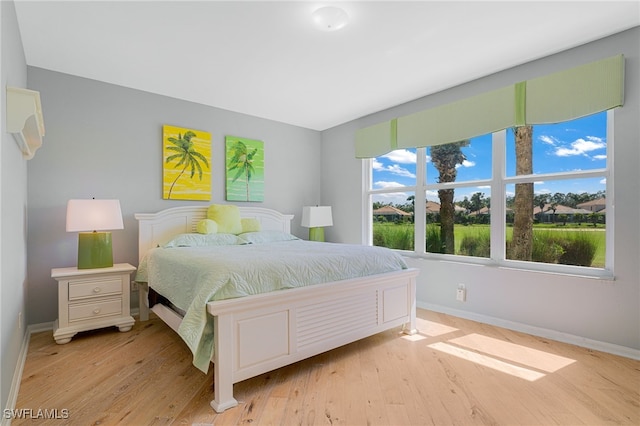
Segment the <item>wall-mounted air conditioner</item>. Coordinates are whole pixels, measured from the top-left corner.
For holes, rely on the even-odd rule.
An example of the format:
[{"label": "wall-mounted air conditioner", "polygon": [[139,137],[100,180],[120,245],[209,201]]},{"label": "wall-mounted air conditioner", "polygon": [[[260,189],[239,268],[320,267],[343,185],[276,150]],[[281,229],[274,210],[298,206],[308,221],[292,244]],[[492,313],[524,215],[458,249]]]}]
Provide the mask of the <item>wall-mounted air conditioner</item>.
[{"label": "wall-mounted air conditioner", "polygon": [[8,132],[13,135],[23,153],[25,158],[29,159],[33,158],[36,150],[42,146],[42,141],[45,131],[39,92],[26,89],[11,87],[7,87],[6,106],[6,124]]}]

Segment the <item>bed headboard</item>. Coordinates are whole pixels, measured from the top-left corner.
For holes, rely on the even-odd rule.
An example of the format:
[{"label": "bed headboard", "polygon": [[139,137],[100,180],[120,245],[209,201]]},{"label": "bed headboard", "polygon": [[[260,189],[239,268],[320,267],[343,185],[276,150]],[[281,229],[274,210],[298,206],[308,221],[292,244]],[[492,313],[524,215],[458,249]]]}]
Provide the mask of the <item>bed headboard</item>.
[{"label": "bed headboard", "polygon": [[[208,205],[201,206],[185,206],[169,208],[155,213],[138,213],[134,215],[139,222],[139,260],[152,248],[166,243],[173,237],[179,234],[196,232],[197,223],[201,220],[206,218]],[[287,215],[271,209],[256,207],[239,207],[241,218],[253,218],[258,220],[262,230],[277,230],[289,233],[291,221],[295,215]]]}]

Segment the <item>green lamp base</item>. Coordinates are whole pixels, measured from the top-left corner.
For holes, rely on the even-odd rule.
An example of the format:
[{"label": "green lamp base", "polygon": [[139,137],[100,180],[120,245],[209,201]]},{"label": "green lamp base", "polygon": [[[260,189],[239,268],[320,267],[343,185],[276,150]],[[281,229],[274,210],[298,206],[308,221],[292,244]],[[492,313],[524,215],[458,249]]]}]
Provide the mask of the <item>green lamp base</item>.
[{"label": "green lamp base", "polygon": [[325,240],[324,227],[311,227],[313,228],[309,228],[309,240],[311,241],[324,242]]},{"label": "green lamp base", "polygon": [[110,232],[79,232],[78,249],[78,269],[87,269],[113,267],[112,241]]}]

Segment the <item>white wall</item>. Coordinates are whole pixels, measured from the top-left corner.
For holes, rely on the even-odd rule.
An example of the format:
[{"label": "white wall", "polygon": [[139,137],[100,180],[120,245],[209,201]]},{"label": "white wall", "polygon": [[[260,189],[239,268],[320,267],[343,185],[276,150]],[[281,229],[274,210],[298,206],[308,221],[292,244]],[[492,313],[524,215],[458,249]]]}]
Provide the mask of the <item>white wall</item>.
[{"label": "white wall", "polygon": [[27,79],[26,65],[13,2],[1,1],[0,6],[1,61],[0,111],[1,120],[0,171],[0,352],[1,365],[0,374],[0,400],[3,410],[6,406],[26,327],[25,308],[27,272],[26,267],[26,214],[27,192],[27,164],[12,135],[6,132],[6,86],[26,87]]},{"label": "white wall", "polygon": [[212,136],[212,202],[224,202],[224,136],[230,135],[262,140],[265,148],[265,203],[247,203],[276,209],[296,216],[292,223],[292,232],[303,238],[306,234],[300,223],[302,205],[320,203],[320,166],[317,160],[321,152],[319,132],[184,101],[51,71],[28,67],[29,87],[40,91],[47,131],[44,145],[29,163],[28,256],[29,286],[28,308],[30,325],[52,321],[57,317],[56,286],[50,275],[51,268],[77,265],[77,234],[65,232],[66,202],[73,198],[117,198],[121,201],[125,230],[113,232],[114,262],[127,262],[137,266],[137,222],[134,218],[135,212],[154,212],[172,206],[209,203],[201,201],[168,201],[162,199],[162,124],[168,124],[210,132]]},{"label": "white wall", "polygon": [[[354,134],[359,128],[508,85],[621,53],[626,57],[625,105],[615,112],[615,145],[614,149],[615,187],[612,194],[615,198],[615,244],[613,248],[615,255],[615,281],[603,281],[557,274],[539,273],[414,258],[408,263],[421,269],[418,284],[418,304],[428,308],[595,347],[603,343],[609,348],[625,354],[627,348],[640,350],[640,171],[640,131],[639,127],[640,107],[640,27],[601,40],[544,58],[429,96],[356,120],[323,132],[322,163],[322,203],[334,206],[334,226],[327,229],[327,238],[332,241],[358,243],[362,242],[362,176],[361,161],[354,159]],[[467,303],[459,303],[454,298],[458,283],[467,284]]]}]

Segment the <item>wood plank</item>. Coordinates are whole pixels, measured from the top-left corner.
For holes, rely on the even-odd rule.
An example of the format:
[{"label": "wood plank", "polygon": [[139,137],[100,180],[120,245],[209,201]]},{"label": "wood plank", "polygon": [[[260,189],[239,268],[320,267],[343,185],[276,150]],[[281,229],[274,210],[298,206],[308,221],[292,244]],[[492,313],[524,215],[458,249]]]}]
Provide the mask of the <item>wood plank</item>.
[{"label": "wood plank", "polygon": [[[418,335],[405,337],[396,330],[390,330],[271,372],[234,384],[234,394],[240,406],[216,414],[208,404],[213,396],[211,370],[207,376],[194,367],[189,349],[174,332],[152,314],[150,322],[136,323],[131,332],[121,333],[114,328],[81,333],[66,345],[56,345],[50,332],[35,333],[31,338],[16,409],[69,409],[69,424],[125,424],[148,425],[179,424],[235,425],[246,424],[357,424],[378,425],[401,424],[413,425],[436,424],[564,424],[587,425],[612,423],[626,425],[640,424],[640,361],[633,360],[433,312],[418,310]],[[30,419],[14,419],[13,425],[32,424]],[[528,379],[516,375],[521,371]]]}]

